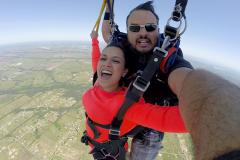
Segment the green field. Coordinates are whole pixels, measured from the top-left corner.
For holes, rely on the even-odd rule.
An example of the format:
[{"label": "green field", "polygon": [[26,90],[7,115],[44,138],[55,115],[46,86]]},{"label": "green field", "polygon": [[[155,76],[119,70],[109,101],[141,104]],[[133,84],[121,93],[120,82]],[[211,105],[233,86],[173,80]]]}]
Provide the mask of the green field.
[{"label": "green field", "polygon": [[[91,86],[91,79],[92,75],[89,54],[89,49],[84,48],[64,47],[55,46],[52,50],[45,51],[38,48],[33,47],[8,51],[4,55],[0,53],[0,148],[0,160],[92,160],[91,156],[88,154],[89,148],[81,143],[80,140],[84,127],[84,111],[81,102],[81,96],[84,91]],[[188,134],[166,134],[164,140],[164,147],[156,160],[192,160],[192,147]],[[26,53],[21,56],[15,56],[19,53]],[[88,54],[81,54],[85,52]]]}]

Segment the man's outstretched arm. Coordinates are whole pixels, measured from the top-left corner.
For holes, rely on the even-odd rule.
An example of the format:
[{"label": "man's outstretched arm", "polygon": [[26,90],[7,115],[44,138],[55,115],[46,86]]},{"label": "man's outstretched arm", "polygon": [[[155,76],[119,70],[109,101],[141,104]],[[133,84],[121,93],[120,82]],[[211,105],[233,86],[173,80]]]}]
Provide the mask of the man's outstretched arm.
[{"label": "man's outstretched arm", "polygon": [[[110,34],[111,30],[110,19],[110,11],[108,7],[108,5],[106,5],[105,13],[104,16],[102,24],[102,35],[105,42],[108,43],[109,41]],[[112,1],[109,2],[112,3]]]},{"label": "man's outstretched arm", "polygon": [[176,93],[179,99],[179,107],[185,123],[191,135],[195,149],[195,155],[197,160],[206,160],[215,158],[234,150],[240,150],[240,135],[239,137],[240,129],[240,88],[237,86],[210,72],[203,70],[186,70],[186,68],[179,68],[172,72],[169,77],[169,83],[174,92]]}]

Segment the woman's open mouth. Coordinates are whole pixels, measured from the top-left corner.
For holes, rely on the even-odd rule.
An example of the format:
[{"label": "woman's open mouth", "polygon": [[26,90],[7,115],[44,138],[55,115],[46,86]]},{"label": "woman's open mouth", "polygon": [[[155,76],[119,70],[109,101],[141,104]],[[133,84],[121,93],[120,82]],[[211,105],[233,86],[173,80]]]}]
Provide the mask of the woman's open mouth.
[{"label": "woman's open mouth", "polygon": [[106,80],[107,80],[112,76],[112,72],[108,70],[102,70],[101,73],[101,79]]}]

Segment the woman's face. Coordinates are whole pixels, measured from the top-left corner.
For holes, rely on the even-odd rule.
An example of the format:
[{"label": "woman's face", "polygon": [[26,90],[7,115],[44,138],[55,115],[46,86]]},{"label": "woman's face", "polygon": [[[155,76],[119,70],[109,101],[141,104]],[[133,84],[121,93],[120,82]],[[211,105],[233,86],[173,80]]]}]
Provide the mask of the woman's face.
[{"label": "woman's face", "polygon": [[125,61],[124,54],[120,48],[112,46],[113,47],[106,47],[103,51],[99,60],[97,67],[98,81],[99,85],[103,88],[103,90],[111,92],[117,90],[119,86],[119,82],[121,78],[125,76],[127,72],[127,70],[125,67]]}]

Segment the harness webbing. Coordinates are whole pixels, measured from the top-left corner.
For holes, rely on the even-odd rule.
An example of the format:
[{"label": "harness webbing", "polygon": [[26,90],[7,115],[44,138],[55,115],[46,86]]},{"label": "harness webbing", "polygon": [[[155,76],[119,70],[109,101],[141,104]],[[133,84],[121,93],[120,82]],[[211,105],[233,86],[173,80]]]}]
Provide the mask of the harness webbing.
[{"label": "harness webbing", "polygon": [[[107,4],[109,9],[110,15],[110,20],[109,18],[110,22],[110,29],[111,27],[110,32],[109,42],[115,41],[115,39],[120,31],[118,29],[118,25],[115,23],[114,18],[114,0],[107,0]],[[112,3],[109,2],[112,1]]]},{"label": "harness webbing", "polygon": [[88,113],[85,113],[87,120],[88,121],[90,121],[87,123],[90,123],[94,125],[98,126],[102,128],[109,129],[110,128],[110,124],[105,124],[107,125],[100,124],[96,122],[93,121],[87,114]]},{"label": "harness webbing", "polygon": [[110,124],[106,125],[100,124],[93,121],[87,114],[88,113],[85,113],[86,117],[86,120],[89,127],[90,127],[94,134],[94,139],[100,138],[99,137],[101,134],[100,133],[95,126],[98,126],[102,128],[109,129],[110,129]]},{"label": "harness webbing", "polygon": [[90,153],[91,154],[92,154],[95,160],[105,159],[108,157],[110,157],[112,159],[121,160],[125,160],[126,151],[124,147],[127,141],[127,137],[122,137],[116,140],[114,140],[103,142],[98,142],[94,140],[87,136],[86,132],[84,132],[84,136],[82,137],[81,141],[87,145],[90,143],[94,146],[94,147]]},{"label": "harness webbing", "polygon": [[107,4],[110,12],[110,22],[113,23],[114,21],[114,0],[112,0],[112,3],[110,3],[110,0],[107,0]]},{"label": "harness webbing", "polygon": [[[186,18],[184,17],[187,17],[185,15],[185,11],[187,4],[188,0],[176,0],[175,5],[175,7],[173,12],[177,12],[176,11],[181,13],[182,17]],[[179,8],[180,5],[181,8]],[[182,18],[180,17],[179,17],[180,19]]]}]

